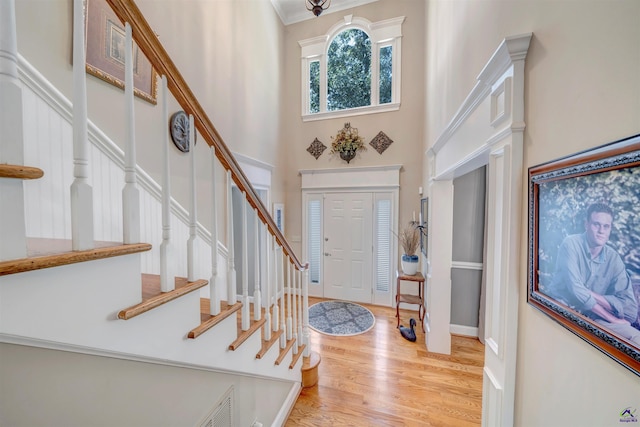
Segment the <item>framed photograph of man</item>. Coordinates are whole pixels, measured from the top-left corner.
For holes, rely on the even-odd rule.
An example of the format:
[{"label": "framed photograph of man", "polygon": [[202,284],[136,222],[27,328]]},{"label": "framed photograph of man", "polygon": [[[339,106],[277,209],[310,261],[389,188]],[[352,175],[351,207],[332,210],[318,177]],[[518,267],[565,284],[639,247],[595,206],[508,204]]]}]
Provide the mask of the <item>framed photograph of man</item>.
[{"label": "framed photograph of man", "polygon": [[592,345],[640,376],[640,134],[564,158],[529,168],[529,281],[527,298],[528,302]]}]

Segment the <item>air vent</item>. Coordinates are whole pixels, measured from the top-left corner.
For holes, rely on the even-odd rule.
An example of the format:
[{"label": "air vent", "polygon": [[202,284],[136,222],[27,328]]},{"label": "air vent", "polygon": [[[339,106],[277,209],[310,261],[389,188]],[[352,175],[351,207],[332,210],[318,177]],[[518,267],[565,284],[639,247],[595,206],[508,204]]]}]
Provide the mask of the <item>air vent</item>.
[{"label": "air vent", "polygon": [[234,390],[232,385],[220,400],[219,400],[211,411],[204,420],[200,423],[200,427],[234,427],[233,419],[234,407]]}]

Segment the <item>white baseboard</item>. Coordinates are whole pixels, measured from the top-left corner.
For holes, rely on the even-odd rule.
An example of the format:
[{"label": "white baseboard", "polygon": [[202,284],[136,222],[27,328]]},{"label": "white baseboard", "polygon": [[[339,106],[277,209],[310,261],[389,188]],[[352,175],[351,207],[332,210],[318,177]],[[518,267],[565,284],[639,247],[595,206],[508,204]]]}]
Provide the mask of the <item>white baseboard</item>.
[{"label": "white baseboard", "polygon": [[478,329],[477,327],[473,327],[461,325],[450,324],[450,333],[454,334],[459,335],[474,337],[478,338]]},{"label": "white baseboard", "polygon": [[289,393],[274,420],[271,427],[280,427],[284,425],[288,418],[290,413],[292,410],[302,389],[301,383],[297,382],[293,383]]}]

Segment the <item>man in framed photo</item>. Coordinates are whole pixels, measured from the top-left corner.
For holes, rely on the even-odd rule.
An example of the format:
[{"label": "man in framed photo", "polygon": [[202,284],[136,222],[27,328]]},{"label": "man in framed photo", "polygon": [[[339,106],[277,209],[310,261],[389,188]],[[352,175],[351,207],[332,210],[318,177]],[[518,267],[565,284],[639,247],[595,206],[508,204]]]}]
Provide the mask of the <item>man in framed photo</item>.
[{"label": "man in framed photo", "polygon": [[622,259],[614,249],[607,245],[613,225],[613,212],[609,206],[603,203],[595,203],[588,207],[584,224],[585,232],[567,236],[562,243],[558,251],[555,271],[549,289],[549,295],[590,318],[604,327],[640,347],[640,330],[631,326],[638,318],[638,304],[635,298],[631,282]]}]

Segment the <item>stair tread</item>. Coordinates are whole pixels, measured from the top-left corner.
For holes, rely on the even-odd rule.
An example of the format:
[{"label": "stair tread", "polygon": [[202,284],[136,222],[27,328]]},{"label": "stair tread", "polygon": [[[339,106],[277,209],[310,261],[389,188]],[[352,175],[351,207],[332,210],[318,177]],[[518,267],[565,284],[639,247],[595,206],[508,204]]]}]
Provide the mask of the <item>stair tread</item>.
[{"label": "stair tread", "polygon": [[261,359],[268,351],[279,339],[280,337],[283,333],[281,329],[275,332],[272,332],[271,339],[267,341],[263,339],[262,344],[261,350],[257,353],[256,357],[257,359]]},{"label": "stair tread", "polygon": [[292,356],[292,360],[289,366],[289,369],[293,369],[295,366],[300,357],[302,357],[303,353],[304,350],[306,346],[304,344],[299,346],[298,345],[298,349],[297,353]]},{"label": "stair tread", "polygon": [[230,306],[227,302],[221,301],[220,306],[220,313],[216,315],[211,315],[209,305],[211,301],[207,298],[201,298],[201,324],[197,327],[191,330],[188,334],[188,338],[194,339],[213,327],[237,311],[242,307],[242,303],[238,302]]},{"label": "stair tread", "polygon": [[266,320],[263,316],[260,320],[256,321],[252,319],[249,327],[246,331],[242,331],[239,327],[238,337],[234,342],[229,345],[229,350],[234,351],[239,348],[239,346],[243,344],[251,335],[257,331],[266,323]]},{"label": "stair tread", "polygon": [[150,250],[152,246],[146,243],[128,244],[123,244],[119,242],[111,242],[95,241],[93,249],[78,251],[72,251],[72,241],[68,239],[27,238],[27,257],[19,259],[0,261],[0,276],[19,273],[77,263],[142,252]]},{"label": "stair tread", "polygon": [[160,275],[142,274],[142,302],[122,310],[118,314],[119,319],[127,320],[180,297],[184,295],[200,288],[208,284],[208,281],[203,279],[190,282],[185,278],[175,277],[175,289],[168,292],[162,292],[160,285]]},{"label": "stair tread", "polygon": [[0,164],[0,177],[3,178],[28,179],[37,179],[42,177],[45,173],[40,168],[21,165]]},{"label": "stair tread", "polygon": [[303,372],[314,369],[320,364],[321,360],[320,354],[318,352],[312,351],[311,350],[309,357],[305,357],[303,360],[302,370]]},{"label": "stair tread", "polygon": [[275,362],[275,365],[279,365],[286,356],[287,354],[294,344],[296,340],[294,339],[290,339],[292,340],[288,340],[284,348],[280,350],[280,353],[278,357]]}]

